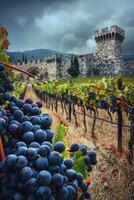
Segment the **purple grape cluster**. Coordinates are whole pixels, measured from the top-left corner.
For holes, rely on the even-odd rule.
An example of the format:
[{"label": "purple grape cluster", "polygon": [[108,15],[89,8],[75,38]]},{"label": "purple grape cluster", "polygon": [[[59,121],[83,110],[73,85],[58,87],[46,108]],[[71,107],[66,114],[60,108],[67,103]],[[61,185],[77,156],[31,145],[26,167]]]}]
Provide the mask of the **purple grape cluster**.
[{"label": "purple grape cluster", "polygon": [[[84,182],[84,178],[81,173],[77,173],[73,168],[74,164],[72,158],[64,159],[61,153],[65,151],[65,146],[63,142],[52,143],[53,141],[54,132],[51,130],[52,118],[47,114],[41,114],[42,103],[38,102],[34,103],[32,99],[22,100],[10,95],[9,93],[5,92],[3,95],[4,102],[9,101],[4,109],[0,108],[0,131],[3,142],[4,150],[6,155],[6,159],[0,161],[0,199],[5,200],[70,200],[74,198],[77,193],[78,189],[81,189],[82,193],[79,199],[82,200],[90,198],[90,194],[88,191],[88,184]],[[96,156],[95,152],[87,151],[84,147],[80,147],[76,144],[71,146],[71,151],[75,151],[80,150],[85,154],[85,162],[88,167],[95,164]],[[3,69],[0,64],[0,71],[3,72]]]},{"label": "purple grape cluster", "polygon": [[95,151],[91,150],[90,151],[86,145],[80,145],[76,143],[75,143],[73,144],[72,144],[70,148],[71,156],[73,156],[75,152],[79,151],[82,152],[82,155],[84,159],[84,162],[86,166],[88,172],[91,172],[92,170],[92,166],[96,165],[97,163],[97,156]]},{"label": "purple grape cluster", "polygon": [[6,100],[10,100],[10,96],[9,91],[13,90],[13,84],[11,79],[8,75],[7,77],[7,73],[5,71],[5,66],[2,64],[0,64],[0,105],[3,105]]}]

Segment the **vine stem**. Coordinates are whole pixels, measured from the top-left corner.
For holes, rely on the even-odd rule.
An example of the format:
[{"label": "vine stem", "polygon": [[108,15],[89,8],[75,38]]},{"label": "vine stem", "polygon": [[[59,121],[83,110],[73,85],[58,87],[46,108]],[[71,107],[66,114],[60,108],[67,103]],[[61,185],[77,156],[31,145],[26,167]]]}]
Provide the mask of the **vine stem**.
[{"label": "vine stem", "polygon": [[4,62],[0,61],[0,64],[2,64],[9,68],[23,73],[29,76],[30,77],[35,78],[35,76],[30,73],[25,71],[25,70],[20,69],[17,67],[15,65]]},{"label": "vine stem", "polygon": [[1,136],[0,137],[0,156],[2,160],[5,160],[6,158],[4,150]]}]

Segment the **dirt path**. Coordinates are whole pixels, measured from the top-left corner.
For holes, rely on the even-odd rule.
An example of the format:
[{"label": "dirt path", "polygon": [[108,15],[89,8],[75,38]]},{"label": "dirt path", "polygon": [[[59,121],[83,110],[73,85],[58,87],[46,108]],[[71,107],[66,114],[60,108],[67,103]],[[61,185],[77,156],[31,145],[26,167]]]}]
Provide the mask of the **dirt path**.
[{"label": "dirt path", "polygon": [[[108,145],[102,146],[103,142],[103,136],[102,139],[94,140],[90,138],[90,135],[85,135],[85,133],[83,132],[81,127],[80,127],[76,129],[72,123],[67,122],[68,126],[68,132],[66,136],[66,139],[69,143],[70,144],[74,142],[79,142],[77,143],[85,144],[92,149],[93,149],[97,150],[98,162],[97,166],[95,166],[93,171],[91,173],[92,185],[91,183],[92,200],[134,200],[134,167],[131,167],[128,163],[126,158],[125,155],[118,155],[114,146],[109,147],[110,140],[107,140],[106,143]],[[56,124],[61,120],[62,120],[61,116],[53,112],[49,109],[46,108],[44,103],[42,102],[43,103],[42,112],[44,113],[48,113],[53,118],[53,122],[52,129],[55,129]],[[31,98],[35,101],[35,102],[39,100],[39,98],[35,93],[33,89],[31,84],[28,84],[25,95],[24,99]]]},{"label": "dirt path", "polygon": [[[30,98],[34,100],[34,102],[36,102],[40,100],[41,101],[41,99],[39,99],[39,98],[34,91],[31,84],[29,83],[27,86],[25,94],[24,99]],[[53,121],[52,129],[53,127],[54,129],[56,125],[59,120],[58,117],[54,116],[53,115],[52,111],[51,110],[46,108],[43,101],[42,100],[43,105],[42,110],[43,113],[48,113],[51,117],[52,115]]]}]

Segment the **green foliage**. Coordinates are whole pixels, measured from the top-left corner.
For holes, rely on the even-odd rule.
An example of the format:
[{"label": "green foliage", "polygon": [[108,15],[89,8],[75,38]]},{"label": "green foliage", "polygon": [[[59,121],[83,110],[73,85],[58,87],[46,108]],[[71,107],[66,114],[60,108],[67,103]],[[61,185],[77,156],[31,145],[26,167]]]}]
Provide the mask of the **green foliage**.
[{"label": "green foliage", "polygon": [[23,93],[26,87],[26,83],[21,81],[19,82],[20,81],[15,81],[14,84],[14,90],[12,91],[12,95],[16,96],[17,98],[21,98],[20,97]]},{"label": "green foliage", "polygon": [[74,165],[73,169],[78,173],[82,173],[85,179],[89,176],[88,173],[87,168],[86,170],[86,166],[84,162],[84,157],[82,152],[80,151],[76,151],[78,152],[75,152],[73,157]]},{"label": "green foliage", "polygon": [[73,58],[71,58],[71,64],[69,70],[68,68],[68,72],[71,76],[71,77],[75,78],[75,77],[79,76],[80,72],[79,68],[79,64],[77,56],[75,56],[73,60]]},{"label": "green foliage", "polygon": [[64,158],[68,158],[69,156],[69,154],[68,149],[69,149],[67,141],[65,140],[65,136],[67,129],[67,125],[66,127],[63,123],[59,122],[61,123],[58,123],[55,130],[55,134],[53,144],[54,144],[59,141],[63,142],[65,145],[65,150],[62,154]]},{"label": "green foliage", "polygon": [[1,50],[0,51],[0,61],[7,62],[9,61],[9,57],[6,52],[7,51]]}]

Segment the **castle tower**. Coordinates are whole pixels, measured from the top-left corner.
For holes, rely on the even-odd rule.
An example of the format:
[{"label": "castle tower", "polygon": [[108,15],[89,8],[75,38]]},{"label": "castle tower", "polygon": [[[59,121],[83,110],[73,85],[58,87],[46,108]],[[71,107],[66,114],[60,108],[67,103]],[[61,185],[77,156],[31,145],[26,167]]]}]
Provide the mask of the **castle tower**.
[{"label": "castle tower", "polygon": [[108,71],[106,68],[109,67],[111,68],[111,72],[110,72],[110,68],[109,71],[110,74],[112,71],[114,75],[115,74],[118,73],[121,69],[123,65],[123,60],[121,55],[122,47],[122,43],[125,37],[125,31],[119,27],[115,25],[110,28],[111,29],[105,28],[103,28],[99,33],[99,30],[98,30],[94,32],[94,36],[97,46],[96,58],[98,63],[102,66],[100,67],[104,66],[104,68],[103,73],[105,70]]}]

